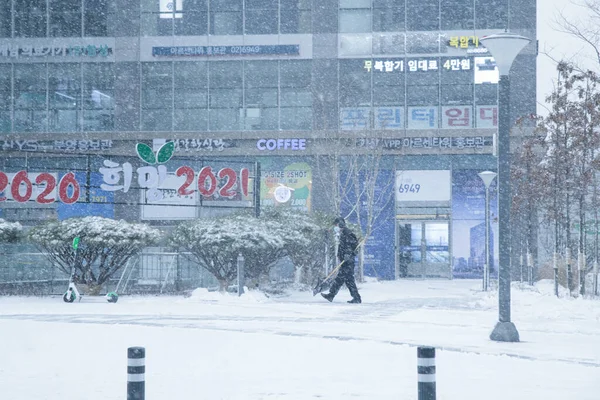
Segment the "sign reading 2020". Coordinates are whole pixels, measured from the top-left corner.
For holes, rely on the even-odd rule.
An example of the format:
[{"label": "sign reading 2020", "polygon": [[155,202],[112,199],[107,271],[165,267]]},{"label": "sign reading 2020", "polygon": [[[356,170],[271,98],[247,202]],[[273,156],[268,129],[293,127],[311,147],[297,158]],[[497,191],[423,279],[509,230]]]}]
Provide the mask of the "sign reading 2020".
[{"label": "sign reading 2020", "polygon": [[[5,173],[0,170],[0,202],[10,200],[25,202],[32,200],[42,204],[55,202],[57,199],[66,204],[77,203],[81,193],[80,184],[76,179],[75,173],[69,172],[58,179],[58,173],[34,173],[23,170],[16,173]],[[248,168],[241,168],[239,172],[229,167],[222,168],[215,172],[211,166],[203,166],[197,174],[191,167],[183,165],[176,169],[175,176],[185,178],[177,189],[178,196],[188,196],[196,192],[207,198],[235,199],[239,195],[248,196],[249,172]],[[165,192],[159,189],[169,175],[165,163],[172,158],[175,148],[175,142],[166,142],[155,154],[151,147],[140,142],[136,146],[137,156],[147,164],[136,169],[137,183],[141,189],[146,189],[146,201],[150,203],[162,200]],[[128,192],[134,177],[133,165],[127,161],[122,164],[109,160],[103,160],[104,167],[99,168],[103,182],[100,186],[102,190],[112,192],[121,191]]]}]

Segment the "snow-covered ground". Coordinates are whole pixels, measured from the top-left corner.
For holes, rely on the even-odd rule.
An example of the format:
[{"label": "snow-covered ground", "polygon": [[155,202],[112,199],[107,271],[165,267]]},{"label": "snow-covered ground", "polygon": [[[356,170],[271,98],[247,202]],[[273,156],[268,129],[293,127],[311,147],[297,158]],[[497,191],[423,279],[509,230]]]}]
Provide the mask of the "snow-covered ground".
[{"label": "snow-covered ground", "polygon": [[481,293],[479,281],[405,281],[369,282],[359,286],[364,301],[362,305],[347,304],[348,293],[344,287],[332,304],[307,292],[292,292],[285,296],[268,298],[256,292],[239,297],[198,290],[190,297],[121,297],[117,304],[86,298],[80,303],[65,304],[60,297],[0,297],[0,398],[4,400],[63,399],[107,400],[126,398],[126,347],[141,346],[146,347],[146,400],[171,399],[402,399],[417,399],[416,345],[436,346],[438,400],[600,399],[600,299],[553,298],[551,282],[541,282],[534,288],[517,285],[513,286],[512,317],[521,335],[521,343],[500,343],[489,341],[489,334],[497,319],[497,292]]}]

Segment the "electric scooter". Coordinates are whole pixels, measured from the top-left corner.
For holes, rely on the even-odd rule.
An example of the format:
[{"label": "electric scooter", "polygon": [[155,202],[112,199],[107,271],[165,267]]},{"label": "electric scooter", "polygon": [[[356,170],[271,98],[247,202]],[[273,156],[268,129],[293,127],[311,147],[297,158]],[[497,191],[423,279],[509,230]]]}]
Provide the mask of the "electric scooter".
[{"label": "electric scooter", "polygon": [[[73,241],[74,257],[73,265],[72,265],[68,288],[63,297],[63,301],[68,303],[72,303],[76,300],[81,301],[83,295],[79,292],[75,283],[75,267],[77,264],[78,247],[80,239],[79,237],[75,237]],[[106,300],[110,303],[116,303],[118,300],[118,296],[116,292],[110,292],[105,295]]]}]

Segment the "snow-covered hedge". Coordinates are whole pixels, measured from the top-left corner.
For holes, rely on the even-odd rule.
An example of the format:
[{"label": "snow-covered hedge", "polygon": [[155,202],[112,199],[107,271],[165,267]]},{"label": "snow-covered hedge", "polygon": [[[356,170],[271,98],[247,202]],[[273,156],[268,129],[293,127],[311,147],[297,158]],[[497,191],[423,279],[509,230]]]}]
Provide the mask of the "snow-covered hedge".
[{"label": "snow-covered hedge", "polygon": [[0,243],[9,243],[18,241],[21,235],[23,229],[21,224],[17,222],[10,222],[3,220],[5,219],[0,219]]},{"label": "snow-covered hedge", "polygon": [[270,269],[281,258],[289,256],[294,260],[318,259],[320,254],[315,254],[315,244],[323,246],[322,227],[313,221],[313,217],[294,210],[266,210],[260,218],[247,214],[237,214],[211,219],[199,219],[182,223],[169,236],[169,245],[191,254],[191,258],[214,276],[219,282],[223,291],[236,279],[237,267],[236,261],[239,254],[243,254],[246,278],[257,282],[262,278],[267,277]]},{"label": "snow-covered hedge", "polygon": [[[97,288],[122,268],[130,257],[139,252],[142,248],[155,244],[161,237],[160,231],[145,224],[137,223],[131,223],[121,220],[90,216],[81,218],[73,218],[61,221],[51,221],[33,228],[29,233],[29,239],[56,265],[66,274],[70,274],[72,265],[76,265],[76,281]],[[80,242],[76,259],[72,245],[74,237],[80,237]]]}]

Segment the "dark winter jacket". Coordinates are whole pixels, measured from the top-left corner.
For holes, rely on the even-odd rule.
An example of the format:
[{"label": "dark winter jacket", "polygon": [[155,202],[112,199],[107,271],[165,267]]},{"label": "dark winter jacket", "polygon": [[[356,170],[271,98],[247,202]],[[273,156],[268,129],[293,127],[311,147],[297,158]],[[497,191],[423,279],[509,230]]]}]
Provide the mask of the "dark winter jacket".
[{"label": "dark winter jacket", "polygon": [[356,236],[351,230],[346,227],[341,228],[337,255],[340,261],[354,262],[354,259],[356,255],[358,245],[358,241]]}]

